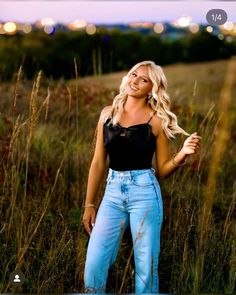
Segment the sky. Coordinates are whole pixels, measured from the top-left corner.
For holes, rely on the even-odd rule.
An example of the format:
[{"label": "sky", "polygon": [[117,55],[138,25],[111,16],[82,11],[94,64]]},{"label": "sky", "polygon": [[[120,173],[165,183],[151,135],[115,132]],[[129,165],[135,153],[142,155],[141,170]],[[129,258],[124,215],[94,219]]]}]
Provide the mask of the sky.
[{"label": "sky", "polygon": [[162,21],[173,21],[178,19],[182,16],[192,16],[192,22],[202,23],[206,23],[206,14],[211,9],[224,9],[228,16],[228,21],[236,22],[236,2],[231,1],[227,2],[219,1],[137,1],[67,1],[63,0],[59,1],[0,1],[0,22],[12,21],[21,22],[31,22],[47,17],[53,18],[56,22],[65,23],[73,22],[75,20],[82,19],[87,22],[96,24],[123,23],[143,21],[149,21],[153,22]]}]

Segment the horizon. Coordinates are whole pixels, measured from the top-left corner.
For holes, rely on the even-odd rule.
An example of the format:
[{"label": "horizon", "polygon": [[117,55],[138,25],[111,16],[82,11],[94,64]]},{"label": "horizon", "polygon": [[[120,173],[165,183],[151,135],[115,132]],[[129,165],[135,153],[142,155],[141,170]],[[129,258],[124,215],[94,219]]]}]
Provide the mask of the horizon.
[{"label": "horizon", "polygon": [[[5,22],[9,21],[34,23],[44,18],[49,18],[58,24],[67,24],[76,20],[81,20],[98,25],[119,24],[126,24],[132,22],[173,22],[184,16],[190,17],[192,22],[204,24],[207,24],[206,17],[207,12],[211,9],[224,9],[228,16],[228,21],[236,22],[236,2],[210,1],[205,2],[200,0],[194,2],[177,0],[164,2],[165,1],[142,1],[138,0],[120,1],[82,1],[60,1],[56,0],[48,1],[44,0],[40,1],[31,1],[0,1],[0,18],[1,22]],[[175,6],[173,10],[173,5]]]}]

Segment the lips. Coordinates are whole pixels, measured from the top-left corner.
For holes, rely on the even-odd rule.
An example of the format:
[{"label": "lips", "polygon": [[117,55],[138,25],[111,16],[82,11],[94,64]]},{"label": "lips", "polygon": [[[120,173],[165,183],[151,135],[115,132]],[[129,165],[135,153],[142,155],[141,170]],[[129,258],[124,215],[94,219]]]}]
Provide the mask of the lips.
[{"label": "lips", "polygon": [[130,88],[133,90],[137,91],[139,89],[135,87],[136,86],[130,85]]}]

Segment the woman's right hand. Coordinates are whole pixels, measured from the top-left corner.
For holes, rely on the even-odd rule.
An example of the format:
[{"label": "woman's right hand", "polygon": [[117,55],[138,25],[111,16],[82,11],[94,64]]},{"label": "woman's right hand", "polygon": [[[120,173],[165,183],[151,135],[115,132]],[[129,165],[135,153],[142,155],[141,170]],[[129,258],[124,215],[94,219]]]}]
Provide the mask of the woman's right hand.
[{"label": "woman's right hand", "polygon": [[90,235],[93,227],[94,227],[96,214],[95,208],[91,207],[87,208],[85,208],[83,216],[83,220],[84,226],[88,234]]}]

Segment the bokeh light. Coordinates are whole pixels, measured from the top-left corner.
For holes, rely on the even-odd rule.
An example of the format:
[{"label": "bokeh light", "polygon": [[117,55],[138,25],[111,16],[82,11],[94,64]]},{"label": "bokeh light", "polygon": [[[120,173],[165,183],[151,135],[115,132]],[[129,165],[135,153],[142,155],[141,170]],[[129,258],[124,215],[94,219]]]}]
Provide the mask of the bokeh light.
[{"label": "bokeh light", "polygon": [[55,31],[55,27],[50,25],[48,25],[44,27],[44,32],[47,34],[52,35]]},{"label": "bokeh light", "polygon": [[178,25],[181,27],[185,27],[189,26],[192,19],[192,17],[188,16],[183,16],[179,19],[178,20]]},{"label": "bokeh light", "polygon": [[40,20],[42,21],[41,22],[42,26],[53,26],[57,23],[51,18],[44,18]]},{"label": "bokeh light", "polygon": [[74,20],[76,21],[69,23],[67,27],[71,30],[79,30],[84,28],[88,25],[86,21],[82,19],[78,20]]},{"label": "bokeh light", "polygon": [[5,34],[5,31],[2,24],[0,24],[0,34]]},{"label": "bokeh light", "polygon": [[195,23],[191,23],[189,27],[189,31],[192,33],[197,33],[199,30],[199,25]]},{"label": "bokeh light", "polygon": [[220,33],[219,35],[218,33],[218,37],[221,41],[222,40],[224,39],[224,35]]},{"label": "bokeh light", "polygon": [[41,29],[43,28],[43,26],[40,20],[37,20],[34,24],[36,28]]},{"label": "bokeh light", "polygon": [[153,28],[154,32],[158,34],[159,34],[163,33],[164,29],[164,25],[161,23],[156,23]]},{"label": "bokeh light", "polygon": [[87,22],[85,20],[81,19],[82,20],[76,20],[74,21],[74,25],[76,29],[80,29],[86,27],[87,26]]},{"label": "bokeh light", "polygon": [[223,25],[224,29],[227,29],[225,30],[229,31],[233,30],[234,26],[233,22],[227,22]]},{"label": "bokeh light", "polygon": [[22,31],[27,34],[31,32],[32,30],[32,25],[30,24],[24,24],[22,28]]},{"label": "bokeh light", "polygon": [[86,26],[86,33],[90,35],[92,35],[96,33],[96,26],[92,24],[90,24]]},{"label": "bokeh light", "polygon": [[12,34],[16,32],[17,27],[15,23],[13,22],[8,22],[4,24],[3,28],[6,33]]},{"label": "bokeh light", "polygon": [[151,28],[153,27],[153,23],[151,22],[131,22],[133,23],[129,23],[129,26],[133,28],[140,28],[138,27],[145,28]]},{"label": "bokeh light", "polygon": [[207,26],[206,29],[206,30],[208,33],[212,33],[213,32],[213,28],[211,26]]}]

